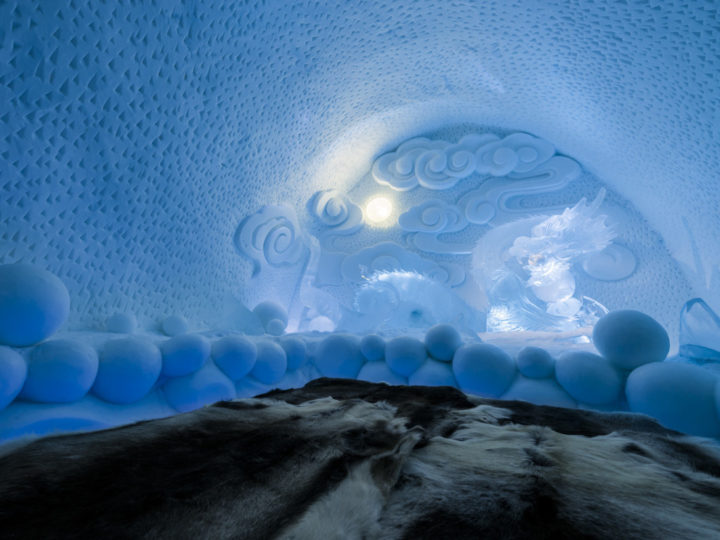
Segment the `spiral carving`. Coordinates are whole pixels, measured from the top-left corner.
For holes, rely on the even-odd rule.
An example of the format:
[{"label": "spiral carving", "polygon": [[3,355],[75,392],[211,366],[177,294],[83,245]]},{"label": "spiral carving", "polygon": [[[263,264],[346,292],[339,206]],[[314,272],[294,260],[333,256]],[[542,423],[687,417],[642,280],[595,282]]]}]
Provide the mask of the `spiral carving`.
[{"label": "spiral carving", "polygon": [[321,241],[325,244],[332,243],[332,240],[338,236],[354,234],[363,226],[363,214],[361,209],[340,192],[332,189],[316,192],[308,203],[309,211],[323,228],[320,234]]},{"label": "spiral carving", "polygon": [[379,184],[388,186],[399,191],[405,191],[415,188],[419,182],[416,173],[416,160],[428,151],[437,150],[443,150],[449,144],[444,141],[433,141],[429,139],[420,137],[409,140],[399,146],[397,150],[380,156],[374,163],[372,169],[372,176]]},{"label": "spiral carving", "polygon": [[234,242],[238,252],[252,260],[254,265],[253,276],[258,274],[264,266],[276,267],[291,266],[299,263],[308,255],[308,249],[304,238],[300,230],[294,210],[286,206],[266,206],[256,213],[244,219],[237,228],[234,238]]},{"label": "spiral carving", "polygon": [[491,134],[473,134],[465,136],[456,144],[422,138],[412,139],[399,146],[397,150],[380,156],[373,165],[372,174],[377,182],[400,191],[410,190],[419,185],[428,189],[437,190],[449,189],[454,186],[462,179],[476,173],[498,176],[527,173],[549,160],[556,153],[553,144],[524,133],[515,133],[501,139]]},{"label": "spiral carving", "polygon": [[553,145],[548,142],[524,133],[515,133],[499,141],[481,146],[476,152],[476,157],[478,162],[477,167],[478,172],[495,176],[503,176],[510,173],[524,173],[532,170],[552,157],[555,152]]},{"label": "spiral carving", "polygon": [[448,158],[444,150],[437,149],[435,150],[429,150],[421,154],[416,158],[415,165],[415,173],[418,183],[423,187],[430,189],[447,189],[455,185],[459,180],[459,178],[448,176],[447,171]]},{"label": "spiral carving", "polygon": [[330,188],[329,190],[319,191],[311,198],[310,205],[311,212],[318,222],[327,227],[333,229],[336,234],[350,234],[358,230],[362,225],[362,212],[360,208],[338,191]]},{"label": "spiral carving", "polygon": [[452,205],[440,200],[433,199],[424,202],[410,209],[399,217],[398,222],[402,229],[409,232],[442,233],[459,231],[465,228],[468,224],[466,219],[456,205]]},{"label": "spiral carving", "polygon": [[468,222],[475,224],[485,224],[491,221],[494,217],[496,213],[495,205],[488,201],[483,193],[475,191],[462,199],[459,205],[464,208],[464,214]]}]

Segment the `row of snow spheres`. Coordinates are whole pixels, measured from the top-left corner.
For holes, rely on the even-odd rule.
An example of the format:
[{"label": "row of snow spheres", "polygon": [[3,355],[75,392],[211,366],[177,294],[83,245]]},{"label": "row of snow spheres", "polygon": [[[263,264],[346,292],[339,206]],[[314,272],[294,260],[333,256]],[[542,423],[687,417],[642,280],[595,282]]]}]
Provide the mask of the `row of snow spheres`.
[{"label": "row of snow spheres", "polygon": [[[386,338],[376,335],[359,336],[336,333],[283,335],[288,315],[282,307],[269,302],[260,303],[253,311],[267,333],[259,336],[188,331],[187,322],[175,315],[162,322],[162,332],[137,332],[132,316],[116,315],[107,320],[105,333],[67,333],[51,339],[68,317],[70,300],[66,287],[54,274],[26,264],[0,265],[0,440],[10,437],[2,434],[4,421],[31,409],[47,415],[62,404],[74,404],[79,417],[84,407],[99,401],[121,408],[140,402],[152,394],[166,405],[166,413],[135,412],[133,420],[188,411],[216,401],[257,395],[274,388],[296,387],[320,376],[357,379],[400,385],[447,385],[477,396],[526,401],[545,405],[640,412],[655,417],[665,426],[694,435],[720,438],[720,390],[716,373],[688,363],[666,361],[670,343],[665,329],[648,315],[632,310],[611,311],[594,326],[593,341],[597,352],[573,351],[554,357],[542,348],[525,347],[515,357],[475,336],[463,336],[451,325],[441,324],[428,329],[423,340],[412,336]],[[72,416],[72,406],[62,414]]]}]

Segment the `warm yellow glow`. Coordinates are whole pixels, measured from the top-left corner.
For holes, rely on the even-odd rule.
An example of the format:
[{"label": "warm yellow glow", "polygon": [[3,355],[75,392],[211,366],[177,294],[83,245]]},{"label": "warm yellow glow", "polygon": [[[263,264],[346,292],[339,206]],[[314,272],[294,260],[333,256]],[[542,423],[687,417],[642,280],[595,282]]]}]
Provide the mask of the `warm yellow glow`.
[{"label": "warm yellow glow", "polygon": [[391,201],[385,197],[380,196],[371,199],[366,206],[366,217],[368,221],[374,224],[379,224],[385,221],[391,216],[393,209]]}]

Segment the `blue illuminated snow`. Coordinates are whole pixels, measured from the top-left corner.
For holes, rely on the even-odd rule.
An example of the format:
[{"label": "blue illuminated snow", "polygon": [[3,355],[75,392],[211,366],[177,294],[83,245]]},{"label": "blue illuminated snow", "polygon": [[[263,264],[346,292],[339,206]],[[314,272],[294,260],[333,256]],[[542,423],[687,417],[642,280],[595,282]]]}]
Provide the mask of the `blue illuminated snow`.
[{"label": "blue illuminated snow", "polygon": [[507,390],[517,373],[515,362],[507,353],[498,347],[485,343],[465,344],[457,350],[453,359],[452,368],[460,389],[466,392],[492,398],[498,398]]},{"label": "blue illuminated snow", "polygon": [[21,347],[32,345],[46,339],[61,327],[68,317],[70,306],[70,298],[66,286],[58,277],[43,269],[27,264],[0,265],[0,344]]},{"label": "blue illuminated snow", "polygon": [[555,372],[558,382],[572,397],[578,401],[592,405],[600,405],[613,403],[619,398],[623,382],[621,376],[615,367],[605,358],[590,352],[577,351],[565,353],[559,356],[555,364]]},{"label": "blue illuminated snow", "polygon": [[529,378],[521,375],[516,378],[507,392],[503,394],[502,398],[508,400],[518,400],[525,401],[540,405],[545,405],[559,407],[573,408],[577,405],[575,401],[559,384],[554,381],[544,380],[539,380],[535,378]]},{"label": "blue illuminated snow", "polygon": [[441,362],[428,358],[422,365],[409,376],[408,381],[409,385],[432,386],[446,386],[457,387],[458,385],[451,366],[445,362]]},{"label": "blue illuminated snow", "polygon": [[287,369],[287,359],[286,354],[282,347],[276,343],[265,340],[261,340],[256,343],[257,351],[257,355],[255,363],[251,371],[252,376],[262,383],[267,384],[274,384],[281,380]]},{"label": "blue illuminated snow", "polygon": [[204,367],[194,373],[181,377],[169,379],[163,386],[163,392],[169,404],[179,412],[186,412],[217,401],[235,399],[236,391],[232,381],[215,366],[212,362],[208,362]]},{"label": "blue illuminated snow", "polygon": [[376,383],[386,383],[392,385],[403,385],[408,384],[407,378],[397,374],[388,367],[387,363],[380,361],[369,361],[363,365],[358,373],[356,379]]},{"label": "blue illuminated snow", "polygon": [[656,321],[646,314],[633,310],[619,310],[610,313],[601,318],[593,328],[593,342],[598,351],[616,366],[623,369],[631,370],[649,362],[659,362],[665,359],[669,350],[669,337],[665,329]]},{"label": "blue illuminated snow", "polygon": [[98,355],[94,348],[85,343],[76,340],[62,339],[53,339],[42,343],[34,348],[28,360],[28,369],[27,378],[20,397],[31,401],[55,403],[65,403],[77,401],[87,394],[94,382],[98,371]]},{"label": "blue illuminated snow", "polygon": [[0,346],[0,411],[13,401],[20,392],[26,379],[27,370],[27,366],[21,355],[9,347]]},{"label": "blue illuminated snow", "polygon": [[383,360],[385,356],[385,342],[382,337],[375,334],[369,334],[362,338],[359,345],[361,353],[368,361],[373,362]]},{"label": "blue illuminated snow", "polygon": [[278,335],[282,333],[287,325],[288,321],[288,314],[286,309],[281,305],[276,302],[268,301],[262,301],[253,308],[253,312],[257,316],[266,332],[274,335]]},{"label": "blue illuminated snow", "polygon": [[287,371],[293,371],[304,365],[307,355],[307,346],[304,340],[297,337],[284,337],[279,343],[285,352],[287,360]]},{"label": "blue illuminated snow", "polygon": [[211,346],[209,341],[202,336],[195,334],[182,334],[169,339],[160,344],[163,360],[162,369],[161,374],[168,377],[177,377],[187,375],[196,371],[201,368],[209,357]]},{"label": "blue illuminated snow", "polygon": [[315,364],[322,375],[328,377],[351,378],[356,378],[364,362],[364,359],[360,351],[359,340],[356,336],[341,334],[333,334],[324,338],[316,348],[314,360]]},{"label": "blue illuminated snow", "polygon": [[[478,338],[464,335],[452,325],[441,323],[424,331],[424,342],[413,334],[385,338],[376,334],[296,334],[273,338],[230,334],[210,338],[197,334],[184,334],[167,339],[158,334],[113,339],[113,333],[79,334],[75,339],[55,338],[28,350],[27,360],[9,347],[0,348],[1,403],[11,415],[27,399],[49,407],[70,406],[63,419],[54,419],[51,408],[46,411],[47,418],[26,412],[25,428],[15,416],[0,420],[14,425],[12,433],[63,427],[102,426],[86,395],[88,391],[113,407],[135,407],[134,418],[155,417],[161,414],[155,405],[142,414],[144,401],[154,396],[177,412],[185,412],[220,400],[251,396],[277,388],[292,388],[318,376],[343,377],[391,384],[457,387],[466,392],[485,397],[522,400],[544,405],[628,410],[652,415],[665,425],[691,434],[720,437],[718,373],[688,364],[691,359],[663,361],[668,335],[654,319],[636,311],[620,310],[601,318],[594,336],[604,356],[585,350],[565,351],[555,360],[547,349],[528,345],[517,352],[515,358],[496,345],[474,341]],[[634,347],[653,358],[636,368],[621,369],[629,363],[610,354],[636,355]],[[271,312],[268,320],[280,320]]]},{"label": "blue illuminated snow", "polygon": [[258,354],[257,345],[246,338],[242,336],[226,336],[214,342],[212,346],[212,356],[215,363],[230,379],[235,380],[241,379],[251,372],[255,365]]},{"label": "blue illuminated snow", "polygon": [[541,379],[551,377],[554,372],[555,359],[551,356],[549,352],[544,349],[538,347],[528,346],[519,351],[517,355],[517,366],[519,370],[524,376],[535,379]]},{"label": "blue illuminated snow", "polygon": [[161,328],[164,334],[168,336],[176,336],[182,334],[187,333],[189,329],[188,321],[181,315],[174,314],[167,317],[161,322]]},{"label": "blue illuminated snow", "polygon": [[643,365],[632,372],[627,379],[626,396],[631,410],[649,415],[657,419],[667,427],[690,434],[709,437],[718,437],[720,433],[719,409],[716,405],[718,378],[700,367],[688,364],[669,362],[658,362]]},{"label": "blue illuminated snow", "polygon": [[286,323],[280,319],[272,319],[265,325],[265,329],[266,333],[270,335],[277,336],[282,335],[286,327]]},{"label": "blue illuminated snow", "polygon": [[434,326],[428,329],[425,336],[425,346],[428,352],[433,358],[446,362],[450,362],[455,352],[462,344],[462,338],[456,328],[451,325],[442,323]]},{"label": "blue illuminated snow", "polygon": [[108,332],[131,334],[137,329],[137,321],[134,315],[129,313],[115,313],[106,319],[105,327]]},{"label": "blue illuminated snow", "polygon": [[146,339],[134,337],[128,337],[108,341],[104,346],[101,351],[97,377],[92,388],[92,392],[99,397],[110,402],[120,404],[127,404],[138,400],[148,393],[159,377],[162,367],[162,356],[158,347]]},{"label": "blue illuminated snow", "polygon": [[402,336],[391,339],[386,343],[385,350],[385,360],[389,368],[400,376],[407,377],[416,371],[425,361],[427,357],[427,352],[423,343],[419,340],[415,338],[407,336]]}]

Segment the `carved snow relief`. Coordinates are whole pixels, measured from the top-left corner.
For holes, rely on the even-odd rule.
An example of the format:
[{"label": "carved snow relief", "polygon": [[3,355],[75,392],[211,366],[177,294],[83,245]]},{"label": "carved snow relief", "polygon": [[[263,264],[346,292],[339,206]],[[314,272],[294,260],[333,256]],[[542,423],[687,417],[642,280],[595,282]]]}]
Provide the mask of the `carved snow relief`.
[{"label": "carved snow relief", "polygon": [[[520,297],[527,296],[533,315],[519,326],[531,328],[551,327],[564,328],[569,318],[591,320],[604,309],[576,291],[569,258],[542,255],[546,247],[537,234],[519,238],[531,232],[523,225],[522,233],[505,238],[508,243],[494,267],[503,268],[510,274],[474,279],[488,269],[488,257],[493,259],[494,247],[478,249],[489,230],[503,229],[503,238],[518,228],[510,226],[551,209],[527,198],[562,190],[583,173],[576,160],[557,154],[553,144],[526,133],[513,133],[502,137],[491,133],[472,133],[455,142],[418,137],[407,140],[395,149],[376,158],[369,173],[375,182],[399,192],[394,202],[400,210],[394,230],[388,229],[390,238],[396,239],[399,231],[403,242],[378,240],[365,226],[363,210],[346,194],[332,188],[316,192],[306,204],[307,220],[300,220],[291,207],[270,205],[244,220],[235,233],[235,246],[240,253],[253,261],[253,276],[272,283],[272,287],[296,288],[287,299],[303,305],[289,311],[310,317],[324,317],[346,330],[375,330],[366,309],[359,310],[358,298],[377,293],[383,298],[395,297],[385,290],[391,285],[400,292],[412,290],[429,305],[442,300],[431,291],[443,289],[476,306],[484,293],[481,310],[494,308],[503,290],[511,290]],[[609,238],[596,249],[580,250],[585,257],[578,260],[587,276],[604,281],[622,280],[633,273],[636,262],[631,250],[611,242]],[[536,262],[548,258],[560,261],[563,269],[545,289],[535,274],[546,270]],[[509,247],[533,240],[537,245],[518,259],[511,270],[506,265]],[[583,200],[579,206],[544,218],[560,227],[572,213],[586,207]],[[394,313],[383,318],[396,324],[408,318]],[[403,204],[404,192],[424,187],[412,195],[412,202]],[[600,196],[587,216],[591,216],[603,200]],[[478,256],[484,260],[480,274],[475,267]],[[556,236],[581,234],[576,231],[559,231]],[[577,317],[584,307],[587,314]],[[508,327],[504,322],[495,329]],[[510,305],[503,299],[504,310]]]},{"label": "carved snow relief", "polygon": [[264,267],[289,267],[303,262],[309,252],[301,230],[294,210],[287,206],[266,206],[255,214],[244,219],[237,228],[234,238],[236,249],[243,255],[252,260],[254,265],[253,276],[259,274]]}]

